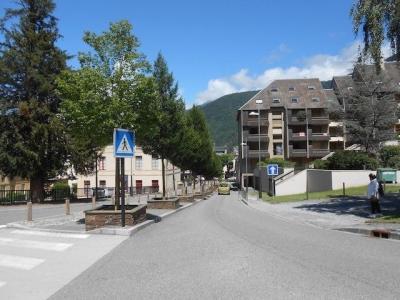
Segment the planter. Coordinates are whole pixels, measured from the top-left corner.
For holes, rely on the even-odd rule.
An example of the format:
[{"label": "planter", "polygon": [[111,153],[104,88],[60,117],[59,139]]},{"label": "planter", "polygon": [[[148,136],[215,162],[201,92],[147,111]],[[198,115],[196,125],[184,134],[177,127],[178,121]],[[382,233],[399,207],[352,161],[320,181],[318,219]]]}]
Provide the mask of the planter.
[{"label": "planter", "polygon": [[179,208],[179,198],[177,197],[167,197],[164,199],[161,197],[155,197],[147,201],[147,207],[150,209],[175,209]]},{"label": "planter", "polygon": [[[115,210],[114,205],[103,205],[95,209],[85,211],[85,226],[87,231],[106,226],[108,225],[119,226],[121,225],[121,210]],[[126,226],[132,226],[145,221],[146,219],[146,205],[126,205],[125,216],[125,222]]]},{"label": "planter", "polygon": [[186,195],[182,196],[179,196],[179,201],[186,202],[194,202],[195,200],[194,196],[192,195]]},{"label": "planter", "polygon": [[203,199],[204,197],[205,196],[201,193],[195,193],[194,196],[195,199]]}]

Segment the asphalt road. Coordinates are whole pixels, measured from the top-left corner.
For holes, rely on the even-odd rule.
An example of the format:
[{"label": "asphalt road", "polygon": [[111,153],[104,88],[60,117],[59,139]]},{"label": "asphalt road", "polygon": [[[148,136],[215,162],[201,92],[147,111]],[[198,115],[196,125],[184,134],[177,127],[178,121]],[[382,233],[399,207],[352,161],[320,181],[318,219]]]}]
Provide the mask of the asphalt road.
[{"label": "asphalt road", "polygon": [[214,197],[146,228],[124,242],[51,297],[51,299],[400,299],[400,245],[398,241],[369,238],[363,236],[313,227],[279,219],[246,206],[237,199],[237,195]]}]

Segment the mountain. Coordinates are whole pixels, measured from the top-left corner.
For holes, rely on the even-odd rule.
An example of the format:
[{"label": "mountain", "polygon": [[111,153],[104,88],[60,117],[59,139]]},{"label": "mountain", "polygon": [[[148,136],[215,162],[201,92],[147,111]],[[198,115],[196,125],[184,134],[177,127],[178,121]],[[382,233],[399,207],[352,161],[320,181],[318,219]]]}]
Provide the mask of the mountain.
[{"label": "mountain", "polygon": [[230,148],[238,144],[238,137],[236,117],[238,109],[245,103],[255,95],[259,91],[249,91],[245,92],[235,93],[223,96],[213,101],[203,104],[200,108],[204,111],[206,119],[216,146],[227,146]]}]

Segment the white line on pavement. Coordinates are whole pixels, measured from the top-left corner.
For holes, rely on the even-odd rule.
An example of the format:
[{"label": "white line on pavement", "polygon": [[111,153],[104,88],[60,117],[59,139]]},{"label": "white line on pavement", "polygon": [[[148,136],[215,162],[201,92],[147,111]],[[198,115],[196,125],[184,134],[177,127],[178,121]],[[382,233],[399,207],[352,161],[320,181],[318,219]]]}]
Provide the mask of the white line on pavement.
[{"label": "white line on pavement", "polygon": [[4,282],[0,281],[0,288],[6,284],[6,282]]},{"label": "white line on pavement", "polygon": [[5,228],[8,226],[6,225],[0,225],[0,229]]},{"label": "white line on pavement", "polygon": [[30,248],[46,250],[53,251],[63,251],[72,246],[74,244],[64,243],[44,242],[40,241],[28,240],[21,240],[9,238],[0,238],[0,245],[25,248]]},{"label": "white line on pavement", "polygon": [[4,255],[0,254],[0,266],[14,268],[18,269],[29,270],[44,262],[44,259],[42,259],[27,257],[18,256]]},{"label": "white line on pavement", "polygon": [[27,235],[42,236],[60,238],[66,238],[81,239],[85,239],[89,237],[91,235],[85,234],[65,233],[51,232],[43,231],[23,230],[18,230],[18,229],[13,231],[10,233]]}]

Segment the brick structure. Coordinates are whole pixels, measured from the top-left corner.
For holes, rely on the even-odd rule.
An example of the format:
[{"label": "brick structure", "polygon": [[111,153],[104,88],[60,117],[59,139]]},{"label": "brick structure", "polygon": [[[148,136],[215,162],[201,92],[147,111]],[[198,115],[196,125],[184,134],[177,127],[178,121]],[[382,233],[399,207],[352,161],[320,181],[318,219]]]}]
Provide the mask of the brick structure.
[{"label": "brick structure", "polygon": [[162,199],[158,198],[154,198],[150,200],[147,201],[147,207],[150,209],[175,209],[179,208],[179,198],[177,197],[172,197],[174,198]]},{"label": "brick structure", "polygon": [[[121,225],[121,210],[114,210],[114,205],[104,205],[96,209],[85,211],[85,219],[86,231],[91,230],[109,225],[113,225],[116,226]],[[146,221],[146,205],[128,205],[125,214],[125,224],[128,226],[132,226],[142,222]]]}]

